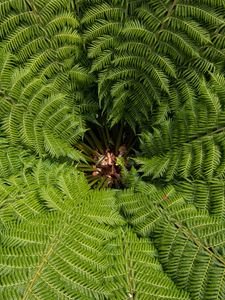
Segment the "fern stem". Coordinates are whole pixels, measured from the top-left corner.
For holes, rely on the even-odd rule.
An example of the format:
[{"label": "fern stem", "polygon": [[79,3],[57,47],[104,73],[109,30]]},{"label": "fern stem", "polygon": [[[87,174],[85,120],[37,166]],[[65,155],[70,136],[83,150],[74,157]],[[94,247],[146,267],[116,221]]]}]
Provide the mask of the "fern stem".
[{"label": "fern stem", "polygon": [[215,253],[208,247],[203,244],[190,230],[190,229],[185,227],[181,224],[176,221],[175,220],[174,224],[177,228],[182,230],[183,234],[189,239],[193,241],[199,247],[203,249],[207,252],[209,253],[209,255],[213,257],[222,264],[225,265],[225,260],[220,256]]},{"label": "fern stem", "polygon": [[129,299],[135,299],[135,293],[133,275],[133,270],[132,261],[130,258],[129,251],[129,247],[127,247],[124,230],[122,230],[122,236],[123,250],[123,254],[125,258],[126,264],[127,281],[128,287],[128,295]]},{"label": "fern stem", "polygon": [[166,23],[168,19],[171,15],[175,6],[176,6],[177,2],[177,0],[174,0],[167,12],[167,13],[163,21],[159,30],[158,34],[162,31],[163,31],[165,24]]},{"label": "fern stem", "polygon": [[[24,300],[29,299],[30,292],[31,292],[33,287],[38,279],[40,277],[45,265],[47,264],[49,258],[53,252],[54,249],[58,244],[60,240],[59,235],[60,235],[59,232],[56,232],[56,234],[54,238],[52,240],[46,254],[43,257],[43,259],[39,266],[38,266],[36,271],[33,277],[30,281],[24,294],[21,300]],[[64,225],[60,231],[61,233],[66,229],[64,228],[69,226],[68,225],[66,222],[62,222]]]},{"label": "fern stem", "polygon": [[89,133],[91,137],[94,142],[94,144],[100,152],[100,153],[104,154],[104,153],[103,149],[102,144],[98,138],[97,137],[92,130],[89,132]]},{"label": "fern stem", "polygon": [[118,131],[118,135],[116,139],[115,152],[116,155],[118,155],[118,150],[121,144],[123,132],[124,127],[124,123],[122,122],[120,125],[120,127]]}]

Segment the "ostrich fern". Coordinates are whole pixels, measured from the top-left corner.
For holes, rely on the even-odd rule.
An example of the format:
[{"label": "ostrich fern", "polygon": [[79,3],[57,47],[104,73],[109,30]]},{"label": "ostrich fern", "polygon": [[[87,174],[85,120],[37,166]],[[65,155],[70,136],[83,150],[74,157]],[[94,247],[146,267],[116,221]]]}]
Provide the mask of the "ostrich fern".
[{"label": "ostrich fern", "polygon": [[[46,0],[0,0],[0,224],[1,232],[0,269],[0,300],[91,299],[178,299],[212,300],[225,299],[225,146],[224,142],[225,116],[225,81],[224,77],[225,59],[225,0]],[[107,165],[107,173],[103,164],[108,156],[114,162]],[[110,184],[104,184],[106,178],[110,178]],[[113,181],[115,175],[121,179]],[[97,170],[99,175],[95,186]]]}]

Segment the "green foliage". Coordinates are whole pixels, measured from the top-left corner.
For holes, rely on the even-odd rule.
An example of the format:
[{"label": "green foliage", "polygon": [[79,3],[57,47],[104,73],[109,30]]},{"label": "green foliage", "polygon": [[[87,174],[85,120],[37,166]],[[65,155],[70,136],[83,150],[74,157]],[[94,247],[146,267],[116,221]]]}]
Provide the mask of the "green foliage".
[{"label": "green foliage", "polygon": [[188,294],[180,291],[163,271],[158,259],[154,245],[144,238],[138,238],[127,225],[125,221],[118,212],[115,199],[115,191],[97,191],[89,190],[88,186],[82,175],[77,173],[72,167],[65,168],[60,165],[38,162],[34,162],[33,173],[29,174],[27,166],[24,170],[22,176],[7,181],[7,185],[2,182],[1,187],[4,192],[5,199],[2,204],[2,235],[1,262],[2,266],[1,283],[1,294],[4,299],[34,299],[38,297],[42,299],[57,299],[118,299],[137,296],[141,299],[157,299],[164,297],[171,299],[189,299]]},{"label": "green foliage", "polygon": [[[0,298],[4,300],[35,299],[168,299],[221,300],[225,298],[225,186],[224,182],[225,174],[225,81],[224,77],[225,45],[225,0],[135,0],[0,0],[0,233],[1,240],[0,261]],[[93,163],[93,154],[97,150],[104,155],[104,147],[112,146],[114,140],[116,163],[123,177],[122,181],[127,190],[92,190],[79,166]],[[126,149],[130,148],[133,159],[128,161],[118,151],[123,142]],[[140,138],[140,147],[132,148],[133,134]],[[83,135],[89,130],[91,138]],[[91,120],[94,128],[88,128]],[[96,139],[97,126],[100,132]]]},{"label": "green foliage", "polygon": [[[225,241],[224,234],[225,225],[221,218],[209,216],[206,210],[198,211],[193,204],[187,204],[181,193],[177,193],[175,189],[171,186],[160,189],[152,185],[148,184],[139,186],[139,193],[134,194],[130,191],[122,194],[119,203],[124,214],[128,218],[129,222],[134,228],[137,233],[145,237],[151,237],[155,243],[158,250],[160,260],[164,266],[164,270],[170,275],[178,287],[190,292],[191,299],[223,299],[225,290],[224,270],[225,266],[224,255],[224,245]],[[189,200],[190,193],[186,198]]]},{"label": "green foliage", "polygon": [[[165,120],[155,126],[152,133],[147,132],[142,134],[142,142],[143,152],[147,156],[138,158],[135,161],[141,165],[140,171],[147,176],[151,175],[154,178],[165,177],[166,180],[171,180],[178,177],[186,179],[190,178],[211,180],[214,178],[224,178],[224,97],[220,95],[224,92],[224,87],[219,80],[220,78],[215,74],[207,85],[204,79],[201,80],[199,90],[197,94],[192,93],[180,110],[175,113],[172,120]],[[199,99],[198,103],[195,99]]]}]

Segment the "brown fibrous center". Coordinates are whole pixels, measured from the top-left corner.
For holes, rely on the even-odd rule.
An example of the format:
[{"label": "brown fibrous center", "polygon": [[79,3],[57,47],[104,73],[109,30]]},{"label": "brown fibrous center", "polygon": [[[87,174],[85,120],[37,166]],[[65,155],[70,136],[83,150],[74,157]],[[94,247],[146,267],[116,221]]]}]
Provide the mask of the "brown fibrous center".
[{"label": "brown fibrous center", "polygon": [[123,145],[119,148],[119,152],[118,156],[115,155],[111,150],[107,149],[104,154],[101,154],[96,151],[96,153],[93,157],[96,163],[92,165],[93,169],[92,176],[106,177],[108,182],[108,186],[112,186],[118,184],[121,178],[121,169],[117,164],[117,157],[125,156],[123,155],[126,153],[126,149],[124,145]]}]

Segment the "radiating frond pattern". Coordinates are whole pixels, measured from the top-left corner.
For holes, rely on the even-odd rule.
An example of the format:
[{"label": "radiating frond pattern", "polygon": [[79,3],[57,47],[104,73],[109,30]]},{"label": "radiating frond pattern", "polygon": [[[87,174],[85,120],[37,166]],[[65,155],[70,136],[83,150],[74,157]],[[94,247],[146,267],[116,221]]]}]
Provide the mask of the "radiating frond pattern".
[{"label": "radiating frond pattern", "polygon": [[171,180],[179,177],[185,179],[191,178],[212,180],[214,178],[224,178],[224,112],[224,97],[222,94],[225,88],[219,80],[218,75],[214,75],[208,84],[202,79],[200,84],[200,88],[198,94],[191,92],[190,97],[185,103],[181,109],[177,111],[172,120],[166,120],[154,126],[152,134],[148,132],[143,133],[142,140],[143,154],[146,156],[135,159],[141,166],[141,171],[147,176],[153,176],[153,178],[165,177],[166,180]]},{"label": "radiating frond pattern", "polygon": [[[191,299],[223,299],[225,290],[225,274],[224,245],[225,241],[224,234],[225,225],[219,216],[209,216],[207,210],[197,210],[195,206],[187,203],[181,193],[179,193],[171,186],[161,189],[157,188],[153,185],[146,184],[139,187],[140,192],[135,194],[129,191],[121,196],[119,203],[124,214],[135,229],[138,234],[145,237],[150,237],[155,243],[157,247],[160,260],[165,270],[171,277],[176,282],[177,286],[190,292]],[[187,201],[191,198],[186,195]]]},{"label": "radiating frond pattern", "polygon": [[78,160],[83,157],[71,146],[84,132],[82,121],[79,115],[81,94],[80,87],[92,81],[92,77],[88,75],[84,67],[78,66],[81,59],[81,37],[77,30],[79,23],[76,15],[66,9],[66,2],[52,1],[46,2],[40,1],[34,2],[20,1],[14,11],[10,9],[10,1],[1,4],[5,9],[1,17],[1,38],[2,42],[1,57],[1,82],[2,108],[2,127],[11,143],[21,143],[27,148],[31,149],[39,156],[48,154],[52,157],[69,157],[74,160]]},{"label": "radiating frond pattern", "polygon": [[[0,0],[0,249],[0,300],[38,300],[71,299],[84,300],[161,299],[225,300],[225,133],[225,0],[34,0]],[[118,184],[106,185],[109,180]]]},{"label": "radiating frond pattern", "polygon": [[215,71],[215,66],[224,56],[222,43],[213,42],[217,40],[221,40],[219,31],[211,30],[216,26],[222,29],[224,22],[223,16],[224,8],[223,2],[217,3],[210,1],[203,3],[194,0],[187,4],[187,1],[168,1],[153,1],[99,1],[84,13],[82,21],[86,28],[84,35],[88,50],[88,56],[92,61],[91,71],[99,74],[99,100],[104,109],[109,111],[113,123],[124,117],[131,125],[133,120],[143,123],[143,119],[148,119],[147,114],[155,109],[155,105],[168,103],[167,112],[171,110],[174,99],[172,91],[174,86],[187,84],[195,81],[195,77]]},{"label": "radiating frond pattern", "polygon": [[[162,267],[158,261],[155,248],[147,239],[139,239],[127,226],[125,221],[117,211],[114,192],[108,191],[97,192],[88,190],[87,183],[79,177],[77,173],[72,171],[66,174],[58,170],[57,179],[55,175],[57,170],[56,166],[52,175],[52,169],[43,165],[35,167],[36,179],[42,185],[36,190],[37,195],[29,198],[28,202],[15,205],[11,204],[8,212],[4,211],[3,218],[11,211],[14,216],[13,221],[5,220],[2,232],[2,239],[1,262],[3,269],[1,277],[2,286],[1,291],[2,298],[31,299],[39,298],[44,299],[50,298],[67,299],[119,299],[136,295],[142,299],[159,299],[163,297],[170,299],[189,299],[188,293],[180,291],[167,275],[163,273]],[[41,168],[46,170],[46,174],[52,177],[45,186],[38,176]],[[49,213],[39,210],[37,206],[38,198],[44,202]],[[33,216],[27,212],[33,208]],[[21,190],[16,193],[22,196]],[[30,183],[30,195],[32,187]],[[14,194],[16,188],[14,183]]]}]

